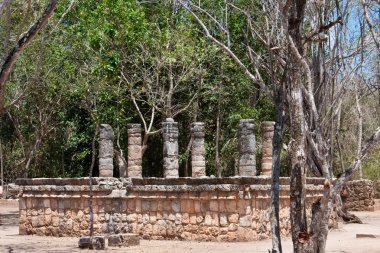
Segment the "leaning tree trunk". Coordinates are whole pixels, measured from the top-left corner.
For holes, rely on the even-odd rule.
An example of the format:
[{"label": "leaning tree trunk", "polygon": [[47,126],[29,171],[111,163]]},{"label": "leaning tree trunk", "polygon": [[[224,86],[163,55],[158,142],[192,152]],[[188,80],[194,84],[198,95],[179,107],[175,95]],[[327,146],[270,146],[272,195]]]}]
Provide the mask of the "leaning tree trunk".
[{"label": "leaning tree trunk", "polygon": [[31,26],[27,32],[23,34],[19,40],[17,41],[15,46],[11,49],[9,53],[5,59],[0,71],[0,113],[2,113],[4,109],[5,84],[8,79],[11,72],[15,63],[22,52],[33,39],[37,34],[46,24],[49,19],[53,13],[56,7],[58,0],[50,0],[46,8],[43,13],[37,21]]}]

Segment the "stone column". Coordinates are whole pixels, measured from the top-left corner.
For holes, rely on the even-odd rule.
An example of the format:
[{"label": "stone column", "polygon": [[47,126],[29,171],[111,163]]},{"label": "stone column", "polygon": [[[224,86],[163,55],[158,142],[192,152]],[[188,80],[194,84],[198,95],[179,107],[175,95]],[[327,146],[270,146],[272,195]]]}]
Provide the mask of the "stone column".
[{"label": "stone column", "polygon": [[178,123],[171,118],[167,118],[162,124],[163,144],[163,160],[164,178],[176,178],[180,176],[178,171],[179,167],[178,158]]},{"label": "stone column", "polygon": [[113,130],[111,126],[107,124],[101,124],[99,129],[100,133],[99,150],[99,177],[112,177],[113,175],[113,168],[114,147],[113,149],[114,134]]},{"label": "stone column", "polygon": [[273,139],[275,122],[271,121],[265,121],[261,123],[262,133],[262,161],[261,165],[262,175],[271,176],[272,174],[272,170],[273,148]]},{"label": "stone column", "polygon": [[127,176],[130,177],[142,177],[142,138],[141,133],[142,131],[141,124],[128,124],[127,126],[128,138],[128,169]]},{"label": "stone column", "polygon": [[239,138],[238,142],[239,150],[239,176],[256,176],[256,147],[255,130],[254,119],[244,119],[240,120],[239,127]]},{"label": "stone column", "polygon": [[199,177],[206,176],[205,156],[204,137],[205,136],[204,129],[204,123],[202,122],[195,122],[191,124],[192,146],[191,152],[192,164],[192,177]]}]

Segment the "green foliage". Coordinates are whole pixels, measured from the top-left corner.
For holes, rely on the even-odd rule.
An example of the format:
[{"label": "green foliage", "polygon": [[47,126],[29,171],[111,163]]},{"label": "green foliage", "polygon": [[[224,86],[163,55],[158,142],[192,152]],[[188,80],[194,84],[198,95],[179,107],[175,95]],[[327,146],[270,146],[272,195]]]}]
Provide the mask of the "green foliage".
[{"label": "green foliage", "polygon": [[[131,99],[131,93],[135,96],[141,112],[148,122],[153,105],[165,108],[164,98],[169,87],[171,74],[178,87],[173,97],[173,111],[182,108],[197,94],[192,104],[175,118],[180,124],[180,174],[185,175],[185,168],[189,163],[188,143],[190,139],[189,124],[194,120],[206,122],[206,145],[208,174],[215,174],[215,140],[216,118],[219,103],[221,124],[220,144],[223,175],[233,175],[236,157],[236,133],[239,120],[245,118],[253,118],[258,126],[262,120],[273,120],[274,108],[268,97],[257,95],[253,85],[229,57],[204,37],[188,13],[176,8],[169,1],[165,3],[140,3],[130,0],[79,1],[63,19],[61,23],[57,23],[71,1],[67,0],[61,2],[45,30],[39,34],[18,61],[7,86],[6,97],[8,103],[27,88],[27,96],[16,106],[9,108],[0,124],[0,137],[4,147],[6,177],[10,181],[19,176],[40,177],[75,177],[88,175],[92,154],[91,145],[96,125],[100,123],[107,123],[113,126],[117,142],[126,154],[126,124],[142,122]],[[162,176],[162,140],[160,134],[149,137],[147,150],[143,158],[143,176]],[[233,50],[247,61],[242,45],[246,42],[241,32],[246,22],[238,12],[229,11],[228,22]],[[22,11],[26,3],[13,2],[12,32],[25,29],[22,25]],[[223,1],[212,1],[204,2],[222,21],[224,13]],[[156,111],[152,129],[159,129],[161,120],[167,116],[166,111]],[[32,10],[32,15],[24,23],[29,24],[44,6],[43,2]],[[227,40],[226,35],[214,30],[215,35],[222,40]],[[250,41],[256,50],[261,47],[258,43]],[[239,1],[235,4],[248,4],[248,1]],[[259,97],[253,104],[252,97]],[[25,166],[30,157],[30,165]],[[6,35],[1,31],[2,38]]]}]

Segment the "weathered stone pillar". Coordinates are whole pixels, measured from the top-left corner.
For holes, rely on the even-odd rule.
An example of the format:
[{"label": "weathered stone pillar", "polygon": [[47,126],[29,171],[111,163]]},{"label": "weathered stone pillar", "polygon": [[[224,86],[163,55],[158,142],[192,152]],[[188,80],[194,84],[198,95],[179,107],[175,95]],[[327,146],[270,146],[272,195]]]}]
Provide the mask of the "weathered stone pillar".
[{"label": "weathered stone pillar", "polygon": [[130,177],[142,177],[142,141],[141,130],[142,132],[141,124],[128,124],[127,126],[128,138],[128,165],[127,176]]},{"label": "weathered stone pillar", "polygon": [[204,123],[202,122],[195,122],[191,124],[192,146],[191,154],[192,162],[192,177],[199,177],[206,176],[205,156],[204,137],[205,136],[204,129]]},{"label": "weathered stone pillar", "polygon": [[179,177],[178,168],[179,168],[178,157],[178,123],[171,118],[167,118],[162,124],[163,142],[163,160],[164,178],[175,178]]},{"label": "weathered stone pillar", "polygon": [[240,120],[239,127],[239,134],[238,132],[239,138],[238,142],[239,150],[239,176],[256,176],[256,147],[255,130],[254,119],[244,119]]},{"label": "weathered stone pillar", "polygon": [[262,161],[261,165],[262,175],[271,176],[272,174],[272,170],[273,148],[273,139],[275,122],[271,121],[265,121],[261,123],[262,133]]},{"label": "weathered stone pillar", "polygon": [[112,177],[113,175],[113,168],[114,147],[113,149],[114,134],[113,130],[111,126],[107,124],[101,124],[99,129],[100,133],[99,132],[100,137],[99,146],[99,177]]}]

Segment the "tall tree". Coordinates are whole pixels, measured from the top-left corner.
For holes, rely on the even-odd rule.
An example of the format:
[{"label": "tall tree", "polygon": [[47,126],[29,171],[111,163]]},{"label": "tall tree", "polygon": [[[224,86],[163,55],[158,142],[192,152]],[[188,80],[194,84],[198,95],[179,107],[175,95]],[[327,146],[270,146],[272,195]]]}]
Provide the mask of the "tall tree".
[{"label": "tall tree", "polygon": [[[380,128],[377,129],[366,146],[360,152],[352,167],[347,169],[333,186],[332,181],[332,168],[328,159],[329,152],[328,133],[326,125],[332,108],[327,107],[327,101],[318,100],[315,96],[315,90],[325,87],[330,82],[328,78],[337,81],[343,86],[342,80],[352,78],[352,73],[339,70],[340,77],[333,73],[329,76],[319,70],[327,71],[325,67],[321,68],[325,61],[326,54],[319,50],[324,48],[319,46],[315,61],[314,80],[308,52],[313,44],[323,44],[328,40],[329,30],[337,26],[348,25],[348,11],[352,6],[350,1],[332,3],[328,2],[309,3],[305,0],[294,0],[292,1],[261,1],[252,5],[245,3],[230,3],[230,6],[246,16],[251,38],[260,41],[264,46],[266,54],[261,54],[254,50],[249,43],[246,43],[246,54],[251,61],[249,64],[225,43],[215,36],[208,25],[210,21],[214,26],[224,29],[203,5],[198,5],[190,1],[180,1],[182,5],[195,19],[206,36],[228,54],[252,81],[256,83],[273,98],[275,97],[271,91],[275,85],[280,83],[281,75],[285,77],[286,108],[288,113],[291,138],[290,147],[291,167],[291,217],[294,252],[325,252],[325,246],[328,230],[328,220],[331,213],[334,199],[339,192],[342,185],[359,166],[379,140]],[[305,196],[305,180],[308,167],[312,172],[325,178],[325,192],[323,198],[318,202],[314,203],[312,228],[307,228]],[[345,58],[340,56],[329,59],[330,63],[339,66],[340,62],[354,62],[360,48],[356,48],[351,55]],[[277,82],[270,78],[270,82],[264,77],[265,70],[269,70],[273,77],[277,77]],[[258,24],[258,18],[254,16],[255,11],[261,11],[263,23]],[[278,241],[274,239],[273,252],[281,252]],[[330,103],[336,104],[338,100],[334,94]],[[260,69],[258,62],[264,63]],[[283,73],[276,76],[272,73]],[[272,235],[278,235],[274,230]],[[279,188],[273,187],[274,192]],[[335,44],[337,48],[342,44]],[[274,203],[274,210],[278,203]],[[278,223],[274,217],[273,222]],[[317,107],[326,109],[318,110]],[[344,36],[338,32],[338,36]],[[273,167],[274,171],[279,168]]]}]

